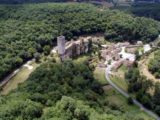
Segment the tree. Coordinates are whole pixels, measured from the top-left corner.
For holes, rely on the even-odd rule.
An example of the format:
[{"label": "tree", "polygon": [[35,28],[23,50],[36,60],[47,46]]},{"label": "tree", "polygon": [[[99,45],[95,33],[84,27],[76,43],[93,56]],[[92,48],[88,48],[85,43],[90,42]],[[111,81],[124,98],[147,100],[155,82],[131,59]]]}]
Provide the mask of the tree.
[{"label": "tree", "polygon": [[45,55],[49,55],[50,51],[50,49],[51,49],[49,45],[45,45],[43,49]]},{"label": "tree", "polygon": [[34,48],[29,48],[28,51],[28,57],[31,58],[32,58],[34,53],[36,53],[36,49]]},{"label": "tree", "polygon": [[90,52],[92,49],[92,40],[93,39],[89,40],[88,47]]},{"label": "tree", "polygon": [[40,55],[41,57],[40,53],[36,53],[35,52],[34,57],[37,63],[38,61],[39,63]]},{"label": "tree", "polygon": [[22,64],[23,63],[23,59],[19,58],[21,57],[16,57],[15,59],[15,63],[16,67]]},{"label": "tree", "polygon": [[142,100],[143,95],[143,91],[141,90],[140,89],[136,95],[136,99],[141,102]]},{"label": "tree", "polygon": [[130,96],[128,99],[128,104],[132,105],[133,104],[133,100]]},{"label": "tree", "polygon": [[120,56],[121,59],[123,57],[121,53]]},{"label": "tree", "polygon": [[147,107],[150,108],[151,108],[151,101],[148,96],[144,95],[143,96],[141,99],[142,104]]},{"label": "tree", "polygon": [[155,111],[159,116],[160,114],[160,105],[158,105],[157,107],[156,105]]},{"label": "tree", "polygon": [[99,49],[98,52],[98,58],[101,59],[101,53]]},{"label": "tree", "polygon": [[154,102],[154,104],[159,105],[160,105],[160,99],[159,101],[160,91],[160,83],[158,81],[155,85],[155,90],[153,98]]}]

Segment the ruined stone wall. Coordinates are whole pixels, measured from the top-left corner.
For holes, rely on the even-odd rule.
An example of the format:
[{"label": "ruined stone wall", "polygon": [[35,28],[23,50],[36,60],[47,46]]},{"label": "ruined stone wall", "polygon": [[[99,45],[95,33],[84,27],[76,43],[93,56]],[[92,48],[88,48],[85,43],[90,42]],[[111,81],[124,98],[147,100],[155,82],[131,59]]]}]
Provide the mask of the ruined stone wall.
[{"label": "ruined stone wall", "polygon": [[58,51],[59,56],[61,60],[62,61],[66,60],[66,59],[78,57],[80,55],[88,52],[89,48],[88,50],[88,42],[83,42],[83,41],[82,39],[75,41],[71,40],[69,43],[68,41],[65,45],[65,37],[63,36],[59,36],[61,37],[57,37]]}]

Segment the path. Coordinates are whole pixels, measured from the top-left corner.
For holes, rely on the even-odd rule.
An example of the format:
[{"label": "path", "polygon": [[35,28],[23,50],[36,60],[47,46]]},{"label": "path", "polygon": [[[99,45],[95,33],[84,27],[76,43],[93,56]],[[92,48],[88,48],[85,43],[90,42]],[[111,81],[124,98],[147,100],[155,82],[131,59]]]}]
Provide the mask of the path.
[{"label": "path", "polygon": [[[108,82],[116,89],[124,96],[125,96],[127,99],[130,95],[124,91],[115,84],[113,83],[109,77],[109,73],[110,73],[112,66],[113,68],[114,63],[112,64],[106,68],[106,71],[105,76]],[[132,97],[134,104],[135,104],[141,108],[141,109],[145,111],[150,115],[157,120],[160,120],[160,118],[155,114],[143,106],[143,105],[133,98]]]}]

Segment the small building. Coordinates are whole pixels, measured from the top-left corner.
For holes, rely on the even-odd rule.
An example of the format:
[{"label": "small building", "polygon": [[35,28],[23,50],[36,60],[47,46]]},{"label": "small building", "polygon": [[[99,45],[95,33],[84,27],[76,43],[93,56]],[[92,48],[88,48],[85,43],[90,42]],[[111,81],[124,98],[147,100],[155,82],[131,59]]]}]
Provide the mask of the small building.
[{"label": "small building", "polygon": [[120,42],[116,45],[119,47],[129,46],[131,44],[128,42]]},{"label": "small building", "polygon": [[123,61],[125,60],[120,60],[114,65],[113,69],[114,67],[114,70],[117,70],[122,64],[123,66]]},{"label": "small building", "polygon": [[114,67],[114,70],[117,70],[120,66],[125,65],[127,67],[132,67],[134,62],[133,61],[125,60],[120,60],[114,65],[113,69]]},{"label": "small building", "polygon": [[143,46],[143,42],[141,41],[137,41],[137,44],[135,45]]},{"label": "small building", "polygon": [[101,68],[105,68],[107,66],[102,62],[101,62],[96,65],[96,66]]},{"label": "small building", "polygon": [[123,66],[124,65],[128,67],[132,67],[134,62],[129,60],[124,60],[123,62]]},{"label": "small building", "polygon": [[99,38],[95,37],[93,39],[92,37],[92,42],[96,43],[97,42],[99,41]]},{"label": "small building", "polygon": [[133,54],[135,54],[136,50],[135,48],[127,48],[127,52]]},{"label": "small building", "polygon": [[113,54],[112,59],[116,61],[120,60],[120,55],[116,53],[117,54]]},{"label": "small building", "polygon": [[102,49],[104,48],[104,49],[108,48],[108,45],[101,45]]}]

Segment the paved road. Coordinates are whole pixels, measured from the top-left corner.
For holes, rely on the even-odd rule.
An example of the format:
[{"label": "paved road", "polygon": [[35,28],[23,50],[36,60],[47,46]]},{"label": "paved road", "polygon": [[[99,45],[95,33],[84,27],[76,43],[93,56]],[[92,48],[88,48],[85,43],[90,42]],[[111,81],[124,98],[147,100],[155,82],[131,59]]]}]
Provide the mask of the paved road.
[{"label": "paved road", "polygon": [[1,84],[6,81],[7,81],[14,75],[18,72],[20,72],[18,71],[22,68],[21,67],[17,69],[11,73],[1,81],[0,80],[0,84]]},{"label": "paved road", "polygon": [[[128,98],[129,96],[129,94],[124,91],[115,84],[113,83],[109,77],[109,75],[110,71],[114,64],[110,65],[110,66],[106,68],[106,72],[105,75],[108,82],[116,89],[124,96]],[[160,120],[160,118],[155,114],[146,108],[140,103],[136,100],[134,98],[133,100],[134,104],[135,104],[145,111],[150,115],[157,120]]]}]

